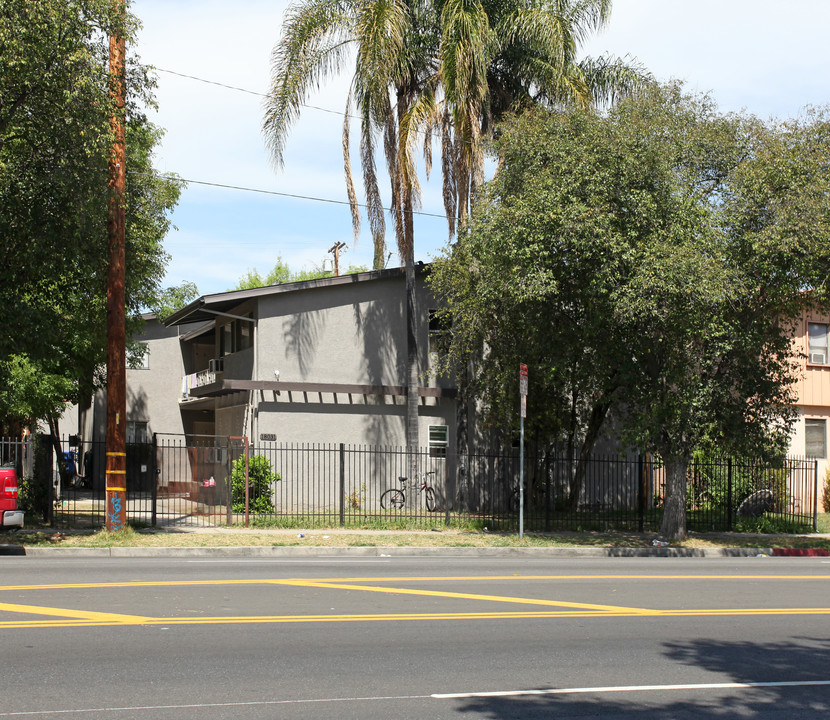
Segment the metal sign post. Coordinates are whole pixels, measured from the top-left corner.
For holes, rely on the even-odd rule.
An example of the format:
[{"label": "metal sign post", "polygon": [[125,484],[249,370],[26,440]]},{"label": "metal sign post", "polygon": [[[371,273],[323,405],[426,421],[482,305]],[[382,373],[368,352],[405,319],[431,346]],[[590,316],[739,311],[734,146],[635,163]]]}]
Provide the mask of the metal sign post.
[{"label": "metal sign post", "polygon": [[526,401],[528,389],[528,367],[523,362],[520,366],[520,456],[519,483],[519,539],[523,540],[524,518],[524,494],[523,490],[524,484],[524,420],[526,416]]}]

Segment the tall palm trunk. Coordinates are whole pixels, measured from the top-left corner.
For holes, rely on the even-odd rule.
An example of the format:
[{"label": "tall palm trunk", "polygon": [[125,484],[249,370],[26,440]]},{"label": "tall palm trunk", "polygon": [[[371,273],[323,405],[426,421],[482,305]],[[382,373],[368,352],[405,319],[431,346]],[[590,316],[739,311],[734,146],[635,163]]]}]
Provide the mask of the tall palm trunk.
[{"label": "tall palm trunk", "polygon": [[418,310],[414,256],[414,220],[413,216],[415,193],[412,175],[416,171],[407,160],[406,145],[409,139],[404,131],[404,122],[411,104],[410,85],[404,82],[397,87],[397,146],[390,164],[393,186],[393,205],[396,215],[396,230],[398,249],[405,271],[405,301],[407,348],[405,376],[407,394],[405,428],[409,479],[414,482],[418,469],[419,427],[419,367],[418,336]]},{"label": "tall palm trunk", "polygon": [[409,478],[414,481],[418,468],[419,428],[419,358],[417,334],[418,326],[418,310],[414,259],[412,201],[411,189],[406,189],[403,197],[404,229],[408,238],[404,260],[406,303],[407,349],[406,384],[407,391],[406,420],[406,441],[409,460]]}]

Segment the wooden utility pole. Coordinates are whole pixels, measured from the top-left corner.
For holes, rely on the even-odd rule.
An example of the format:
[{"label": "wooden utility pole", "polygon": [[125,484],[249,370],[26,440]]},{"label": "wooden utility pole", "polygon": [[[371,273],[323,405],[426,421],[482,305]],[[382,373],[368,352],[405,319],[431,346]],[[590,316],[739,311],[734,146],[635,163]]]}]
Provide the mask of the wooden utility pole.
[{"label": "wooden utility pole", "polygon": [[108,243],[109,259],[107,279],[107,350],[106,507],[106,529],[112,531],[126,528],[126,321],[125,298],[125,157],[125,40],[123,34],[126,11],[124,0],[112,0],[115,17],[115,28],[109,38],[109,74],[111,110],[110,125],[113,143],[109,159]]},{"label": "wooden utility pole", "polygon": [[339,254],[341,249],[345,247],[345,242],[338,242],[327,252],[333,253],[334,257],[334,276],[339,276]]}]

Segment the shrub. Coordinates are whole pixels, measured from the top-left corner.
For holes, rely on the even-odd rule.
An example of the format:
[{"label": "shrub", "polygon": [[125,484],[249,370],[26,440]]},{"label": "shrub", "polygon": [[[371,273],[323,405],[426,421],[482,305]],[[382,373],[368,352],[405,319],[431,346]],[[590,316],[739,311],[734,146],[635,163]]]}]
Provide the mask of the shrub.
[{"label": "shrub", "polygon": [[[768,489],[773,491],[775,499],[774,511],[779,512],[788,506],[787,477],[787,470],[776,463],[737,460],[732,462],[731,495],[733,509],[737,509],[746,498],[759,490]],[[690,470],[690,476],[687,488],[687,507],[692,508],[704,509],[727,508],[729,493],[729,478],[727,461],[699,452],[694,458]]]},{"label": "shrub", "polygon": [[828,466],[825,475],[823,490],[822,506],[825,513],[830,513],[830,466]]},{"label": "shrub", "polygon": [[766,534],[792,534],[813,532],[811,526],[784,518],[775,518],[766,516],[755,518],[742,518],[736,523],[735,531],[743,533]]},{"label": "shrub", "polygon": [[[274,472],[270,461],[262,455],[256,455],[248,459],[249,501],[249,512],[256,514],[268,514],[273,512],[274,508],[271,497],[272,485],[281,479],[280,475]],[[245,457],[241,457],[234,462],[231,476],[232,484],[232,504],[234,513],[245,513]]]}]

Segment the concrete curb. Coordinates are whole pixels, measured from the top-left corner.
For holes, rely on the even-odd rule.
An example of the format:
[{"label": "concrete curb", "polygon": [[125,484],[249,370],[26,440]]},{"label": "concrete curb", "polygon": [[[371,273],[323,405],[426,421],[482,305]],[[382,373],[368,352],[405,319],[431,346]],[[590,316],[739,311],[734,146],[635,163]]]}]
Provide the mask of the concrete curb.
[{"label": "concrete curb", "polygon": [[25,547],[17,545],[0,545],[0,554],[31,557],[142,558],[209,558],[354,557],[538,557],[565,558],[577,557],[596,558],[652,557],[665,558],[728,558],[772,556],[808,557],[827,554],[827,551],[811,551],[780,552],[787,549],[759,548],[640,548],[579,546],[550,548],[483,547],[369,547],[363,546],[329,547],[233,546],[207,547],[126,547],[92,548],[68,547]]},{"label": "concrete curb", "polygon": [[17,545],[4,544],[0,544],[0,556],[7,555],[25,555],[26,551],[24,547]]}]

